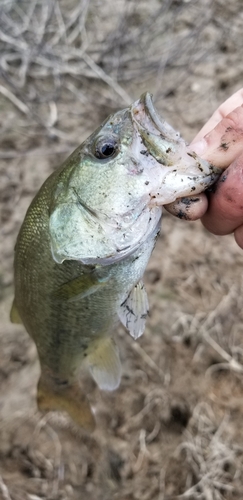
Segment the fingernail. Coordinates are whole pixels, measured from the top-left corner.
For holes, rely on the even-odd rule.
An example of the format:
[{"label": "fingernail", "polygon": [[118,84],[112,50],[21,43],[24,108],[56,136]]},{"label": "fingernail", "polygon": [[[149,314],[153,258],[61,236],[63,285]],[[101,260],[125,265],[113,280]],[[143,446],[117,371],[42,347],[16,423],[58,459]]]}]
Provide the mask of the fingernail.
[{"label": "fingernail", "polygon": [[190,145],[190,147],[194,152],[200,156],[201,155],[204,153],[207,147],[207,143],[205,139],[204,138]]}]

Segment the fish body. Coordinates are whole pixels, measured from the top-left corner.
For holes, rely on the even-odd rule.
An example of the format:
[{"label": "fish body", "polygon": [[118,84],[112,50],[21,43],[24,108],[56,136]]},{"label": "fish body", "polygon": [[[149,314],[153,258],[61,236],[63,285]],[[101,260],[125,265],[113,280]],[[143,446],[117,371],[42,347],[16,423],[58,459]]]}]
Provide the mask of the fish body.
[{"label": "fish body", "polygon": [[189,150],[185,143],[171,127],[160,119],[154,109],[150,94],[146,93],[130,107],[111,116],[47,179],[30,205],[18,236],[15,251],[15,297],[11,313],[12,322],[22,322],[36,345],[41,367],[37,398],[39,408],[43,410],[64,410],[81,426],[91,430],[94,425],[94,420],[88,401],[79,388],[78,380],[81,366],[86,364],[99,387],[105,390],[114,390],[120,384],[121,368],[118,350],[113,337],[116,326],[120,320],[135,339],[143,333],[148,309],[148,302],[142,279],[159,231],[163,206],[179,197],[201,192],[216,180],[218,173],[216,169]]}]

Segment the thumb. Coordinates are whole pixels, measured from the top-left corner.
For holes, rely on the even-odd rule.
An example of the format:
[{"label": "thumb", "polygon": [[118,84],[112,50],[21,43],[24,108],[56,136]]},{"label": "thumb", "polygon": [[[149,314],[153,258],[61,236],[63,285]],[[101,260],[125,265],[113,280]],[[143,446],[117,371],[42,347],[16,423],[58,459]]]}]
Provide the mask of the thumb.
[{"label": "thumb", "polygon": [[231,112],[218,123],[214,129],[209,132],[206,136],[199,141],[191,144],[190,148],[200,156],[218,167],[226,168],[229,165],[243,152],[243,104]]}]

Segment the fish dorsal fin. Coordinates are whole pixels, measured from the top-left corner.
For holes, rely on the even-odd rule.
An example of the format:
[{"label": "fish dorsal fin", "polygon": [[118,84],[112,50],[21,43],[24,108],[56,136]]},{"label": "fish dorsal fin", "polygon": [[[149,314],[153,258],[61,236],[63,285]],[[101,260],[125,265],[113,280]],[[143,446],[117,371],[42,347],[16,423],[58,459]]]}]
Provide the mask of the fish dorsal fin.
[{"label": "fish dorsal fin", "polygon": [[89,274],[84,274],[62,285],[55,291],[53,295],[60,300],[67,301],[71,302],[79,300],[83,298],[96,292],[106,284],[109,279],[108,277],[100,279],[96,277],[93,273]]},{"label": "fish dorsal fin", "polygon": [[93,347],[92,351],[88,354],[87,361],[88,362],[90,371],[95,381],[100,389],[110,391],[115,390],[119,386],[121,377],[121,366],[118,349],[113,339],[109,337],[105,337],[97,342]]},{"label": "fish dorsal fin", "polygon": [[11,309],[10,314],[10,321],[13,323],[18,324],[22,324],[22,321],[20,316],[14,299]]},{"label": "fish dorsal fin", "polygon": [[131,291],[127,298],[121,305],[118,312],[119,318],[122,323],[128,330],[131,336],[135,339],[139,338],[143,334],[145,327],[146,319],[149,309],[147,294],[144,285],[142,281],[139,281]]}]

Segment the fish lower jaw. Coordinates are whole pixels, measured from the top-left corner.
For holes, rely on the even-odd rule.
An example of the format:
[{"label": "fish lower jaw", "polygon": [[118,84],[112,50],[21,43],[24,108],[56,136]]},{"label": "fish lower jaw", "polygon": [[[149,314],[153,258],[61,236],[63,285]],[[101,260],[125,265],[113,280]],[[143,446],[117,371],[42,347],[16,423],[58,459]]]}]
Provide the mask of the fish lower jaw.
[{"label": "fish lower jaw", "polygon": [[207,175],[203,177],[191,176],[181,176],[177,174],[173,178],[169,175],[164,178],[161,186],[155,191],[150,193],[150,198],[149,207],[160,206],[174,202],[176,199],[187,196],[193,196],[199,194],[203,192],[216,182],[219,176],[218,174],[213,174]]}]

